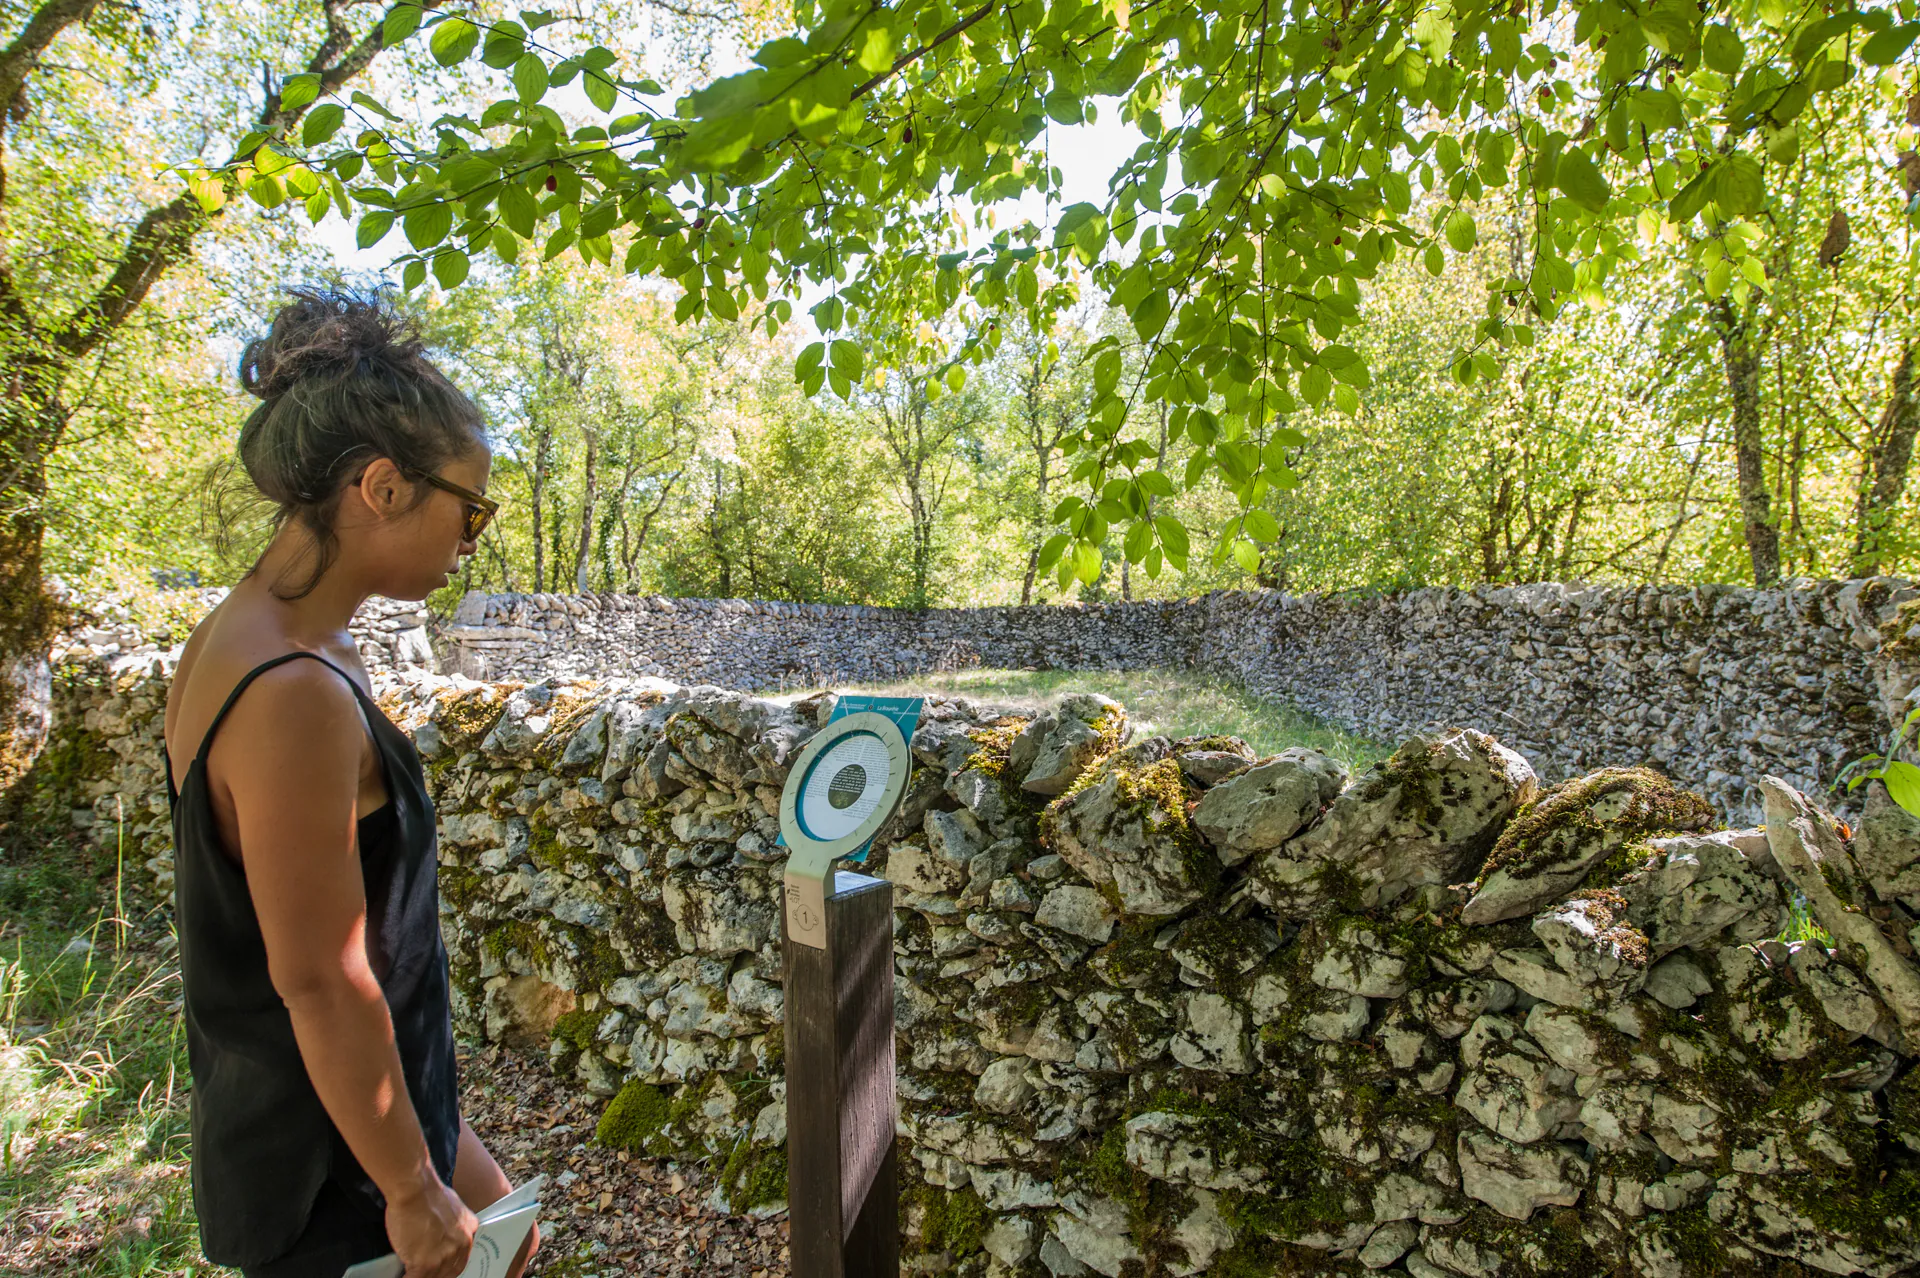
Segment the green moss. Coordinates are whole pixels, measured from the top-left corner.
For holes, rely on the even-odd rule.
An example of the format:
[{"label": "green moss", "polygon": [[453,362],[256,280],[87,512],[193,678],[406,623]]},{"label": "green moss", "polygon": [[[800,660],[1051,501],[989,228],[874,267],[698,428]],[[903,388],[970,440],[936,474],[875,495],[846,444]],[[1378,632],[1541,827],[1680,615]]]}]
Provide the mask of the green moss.
[{"label": "green moss", "polygon": [[731,1209],[736,1212],[785,1202],[788,1194],[788,1164],[785,1148],[757,1146],[743,1140],[736,1144],[719,1174],[719,1181]]},{"label": "green moss", "polygon": [[529,821],[529,855],[534,864],[545,869],[565,871],[570,850],[559,838],[554,828],[542,821]]},{"label": "green moss", "polygon": [[446,734],[457,739],[468,748],[476,748],[504,714],[506,693],[525,685],[515,684],[501,684],[497,696],[487,687],[483,686],[440,699],[433,719]]},{"label": "green moss", "polygon": [[590,1047],[603,1013],[579,1009],[560,1015],[553,1026],[552,1037],[568,1044],[576,1050],[583,1051]]},{"label": "green moss", "polygon": [[672,1115],[672,1103],[658,1087],[631,1079],[609,1103],[596,1126],[595,1140],[605,1147],[653,1154]]},{"label": "green moss", "polygon": [[[1710,829],[1716,814],[1704,798],[1677,787],[1661,774],[1645,768],[1608,768],[1552,787],[1508,822],[1473,885],[1478,888],[1498,869],[1521,879],[1544,871],[1582,839],[1613,839],[1631,841],[1656,833]],[[1603,822],[1590,815],[1592,805],[1616,792],[1628,794],[1628,802],[1619,814]]]},{"label": "green moss", "polygon": [[970,1188],[949,1191],[921,1183],[911,1187],[901,1197],[903,1212],[915,1207],[920,1209],[920,1239],[928,1251],[945,1251],[956,1259],[977,1253],[981,1250],[985,1234],[991,1222],[990,1214],[976,1192]]},{"label": "green moss", "polygon": [[1430,742],[1417,738],[1404,744],[1387,759],[1375,765],[1357,786],[1361,797],[1369,801],[1378,800],[1397,787],[1397,814],[1426,827],[1436,826],[1444,819],[1445,807],[1442,800],[1440,779],[1432,764],[1434,745]]}]

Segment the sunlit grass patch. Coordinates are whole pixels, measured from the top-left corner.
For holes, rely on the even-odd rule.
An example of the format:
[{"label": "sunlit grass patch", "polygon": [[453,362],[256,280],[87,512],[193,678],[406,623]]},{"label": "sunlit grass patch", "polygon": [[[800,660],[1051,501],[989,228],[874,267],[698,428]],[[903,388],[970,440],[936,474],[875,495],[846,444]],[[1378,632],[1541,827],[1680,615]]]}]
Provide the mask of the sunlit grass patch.
[{"label": "sunlit grass patch", "polygon": [[94,877],[97,854],[56,836],[14,828],[0,851],[0,1273],[96,1275],[100,1278],[227,1273],[200,1258],[188,1174],[187,1065],[177,966],[159,915],[147,913],[137,927],[114,866]]},{"label": "sunlit grass patch", "polygon": [[1240,736],[1263,756],[1294,746],[1311,747],[1337,759],[1352,772],[1388,755],[1393,748],[1339,728],[1278,699],[1257,696],[1230,682],[1197,672],[1160,669],[1125,671],[1021,671],[998,669],[972,669],[930,674],[883,684],[861,685],[850,690],[893,695],[940,694],[1035,710],[1071,693],[1094,692],[1113,698],[1127,707],[1136,738],[1159,733],[1172,737],[1216,735]]}]

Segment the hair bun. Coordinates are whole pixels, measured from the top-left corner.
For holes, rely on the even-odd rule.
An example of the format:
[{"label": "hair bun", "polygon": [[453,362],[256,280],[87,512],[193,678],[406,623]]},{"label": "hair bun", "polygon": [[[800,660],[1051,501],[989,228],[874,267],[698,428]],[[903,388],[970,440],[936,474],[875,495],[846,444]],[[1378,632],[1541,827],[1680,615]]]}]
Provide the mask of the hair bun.
[{"label": "hair bun", "polygon": [[264,401],[274,400],[304,381],[334,382],[378,362],[390,367],[414,364],[422,359],[424,345],[411,322],[399,315],[381,293],[299,288],[290,290],[293,300],[278,311],[267,334],[248,343],[240,359],[239,376],[243,388]]}]

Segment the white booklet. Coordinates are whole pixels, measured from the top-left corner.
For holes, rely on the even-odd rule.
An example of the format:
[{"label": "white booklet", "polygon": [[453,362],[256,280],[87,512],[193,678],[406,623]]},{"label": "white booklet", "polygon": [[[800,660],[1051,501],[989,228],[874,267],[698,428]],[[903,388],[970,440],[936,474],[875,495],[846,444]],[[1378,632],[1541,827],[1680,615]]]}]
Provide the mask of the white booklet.
[{"label": "white booklet", "polygon": [[[545,1176],[537,1176],[475,1214],[478,1223],[469,1260],[460,1278],[504,1278],[536,1218],[539,1210],[538,1194],[545,1181]],[[404,1267],[398,1255],[390,1254],[348,1267],[342,1278],[401,1278]]]}]

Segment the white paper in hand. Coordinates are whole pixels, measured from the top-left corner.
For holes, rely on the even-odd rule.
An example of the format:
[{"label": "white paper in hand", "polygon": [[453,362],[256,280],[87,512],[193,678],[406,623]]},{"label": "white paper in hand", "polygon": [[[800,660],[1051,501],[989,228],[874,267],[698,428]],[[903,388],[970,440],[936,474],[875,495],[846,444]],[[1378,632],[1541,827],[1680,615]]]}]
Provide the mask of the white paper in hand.
[{"label": "white paper in hand", "polygon": [[[478,1225],[468,1262],[459,1278],[504,1278],[537,1217],[539,1206],[537,1196],[545,1181],[545,1176],[538,1176],[476,1213]],[[391,1254],[348,1267],[342,1278],[402,1278],[404,1267],[397,1255]]]}]

